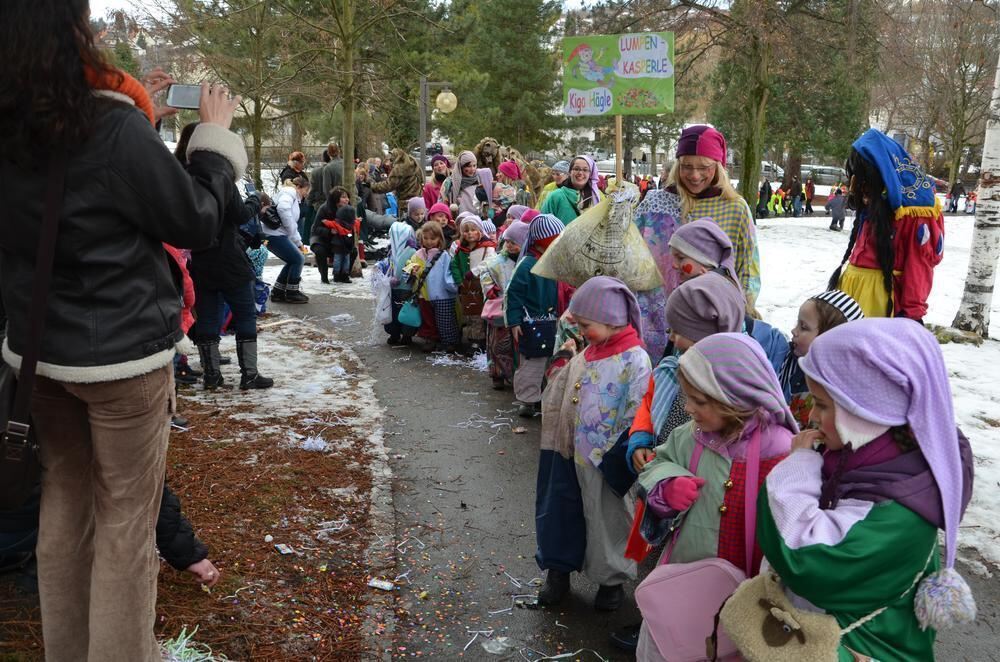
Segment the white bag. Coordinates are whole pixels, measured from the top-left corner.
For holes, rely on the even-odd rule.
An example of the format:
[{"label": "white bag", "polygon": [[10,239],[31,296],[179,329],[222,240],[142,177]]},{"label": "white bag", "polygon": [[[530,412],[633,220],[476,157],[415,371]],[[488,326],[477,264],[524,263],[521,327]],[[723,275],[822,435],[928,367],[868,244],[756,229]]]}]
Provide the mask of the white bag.
[{"label": "white bag", "polygon": [[375,303],[375,319],[378,324],[388,324],[392,322],[392,302],[390,278],[387,271],[389,265],[381,262],[375,268],[371,270],[371,285],[373,296]]},{"label": "white bag", "polygon": [[619,278],[634,292],[646,291],[662,286],[662,277],[645,241],[633,220],[635,208],[639,200],[638,186],[624,182],[620,189],[609,193],[602,201],[568,224],[562,233],[547,249],[532,270],[533,274],[579,287],[592,276],[603,275]]}]

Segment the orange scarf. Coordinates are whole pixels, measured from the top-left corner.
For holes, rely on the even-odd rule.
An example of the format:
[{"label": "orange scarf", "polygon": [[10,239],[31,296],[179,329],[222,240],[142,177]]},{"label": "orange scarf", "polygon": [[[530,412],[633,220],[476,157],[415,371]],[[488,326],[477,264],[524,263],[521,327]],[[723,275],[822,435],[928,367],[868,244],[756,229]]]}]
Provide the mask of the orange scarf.
[{"label": "orange scarf", "polygon": [[106,90],[125,95],[132,99],[138,109],[145,113],[153,126],[156,122],[153,104],[144,86],[137,80],[126,72],[114,69],[98,72],[94,71],[88,67],[84,70],[86,78],[91,87],[96,90]]}]

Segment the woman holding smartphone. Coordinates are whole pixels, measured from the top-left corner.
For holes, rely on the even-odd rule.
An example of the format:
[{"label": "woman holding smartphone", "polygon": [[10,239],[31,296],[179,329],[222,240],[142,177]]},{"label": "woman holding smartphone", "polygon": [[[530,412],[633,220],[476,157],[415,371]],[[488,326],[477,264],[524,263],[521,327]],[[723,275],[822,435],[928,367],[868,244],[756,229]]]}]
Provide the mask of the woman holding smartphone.
[{"label": "woman holding smartphone", "polygon": [[[189,141],[187,172],[164,146],[153,124],[168,111],[156,108],[149,97],[174,82],[162,72],[148,78],[148,87],[109,66],[93,40],[88,0],[6,0],[0,28],[0,176],[5,191],[18,191],[24,198],[5,217],[5,231],[0,234],[0,288],[9,317],[3,360],[18,370],[26,351],[36,342],[40,352],[30,410],[44,468],[37,558],[43,636],[47,660],[125,660],[145,662],[161,659],[153,632],[158,566],[153,535],[162,492],[170,417],[175,408],[172,364],[176,343],[181,342],[180,305],[162,244],[195,249],[208,247],[219,233],[223,212],[248,161],[241,138],[228,130],[237,103],[223,86],[201,86],[200,123]],[[43,208],[49,198],[59,211],[52,281],[45,308],[48,324],[38,340],[28,330]],[[65,176],[65,192],[52,184]]]}]

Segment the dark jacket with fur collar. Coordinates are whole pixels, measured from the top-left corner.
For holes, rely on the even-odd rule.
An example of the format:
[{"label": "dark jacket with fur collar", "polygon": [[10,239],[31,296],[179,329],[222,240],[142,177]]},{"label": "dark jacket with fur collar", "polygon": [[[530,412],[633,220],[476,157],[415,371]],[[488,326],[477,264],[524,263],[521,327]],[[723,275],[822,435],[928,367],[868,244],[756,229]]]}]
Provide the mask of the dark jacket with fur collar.
[{"label": "dark jacket with fur collar", "polygon": [[[101,382],[140,376],[170,363],[176,342],[181,339],[179,298],[171,277],[163,242],[181,248],[201,249],[210,246],[218,235],[223,211],[233,195],[235,176],[246,167],[246,153],[241,138],[217,125],[199,124],[189,146],[190,164],[187,172],[165,146],[145,115],[125,103],[108,100],[91,138],[68,156],[65,193],[62,201],[53,278],[47,302],[47,327],[41,340],[40,375],[67,382]],[[3,348],[3,360],[18,368],[28,339],[28,316],[42,213],[48,185],[45,162],[28,169],[0,157],[0,192],[8,199],[16,196],[20,203],[7,209],[0,239],[0,287],[9,318],[8,336]]]}]

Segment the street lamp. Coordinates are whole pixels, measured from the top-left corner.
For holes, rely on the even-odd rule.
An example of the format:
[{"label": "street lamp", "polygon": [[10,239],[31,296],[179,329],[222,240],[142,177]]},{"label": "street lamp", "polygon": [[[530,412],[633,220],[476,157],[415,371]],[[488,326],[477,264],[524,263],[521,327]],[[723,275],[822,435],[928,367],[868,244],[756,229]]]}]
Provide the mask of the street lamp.
[{"label": "street lamp", "polygon": [[449,89],[451,84],[447,82],[430,82],[423,75],[420,79],[419,124],[419,156],[420,170],[423,176],[425,172],[427,133],[427,123],[429,100],[429,89],[434,88],[443,88],[443,91],[438,94],[435,100],[435,107],[443,113],[450,113],[456,109],[458,101],[456,95]]}]

